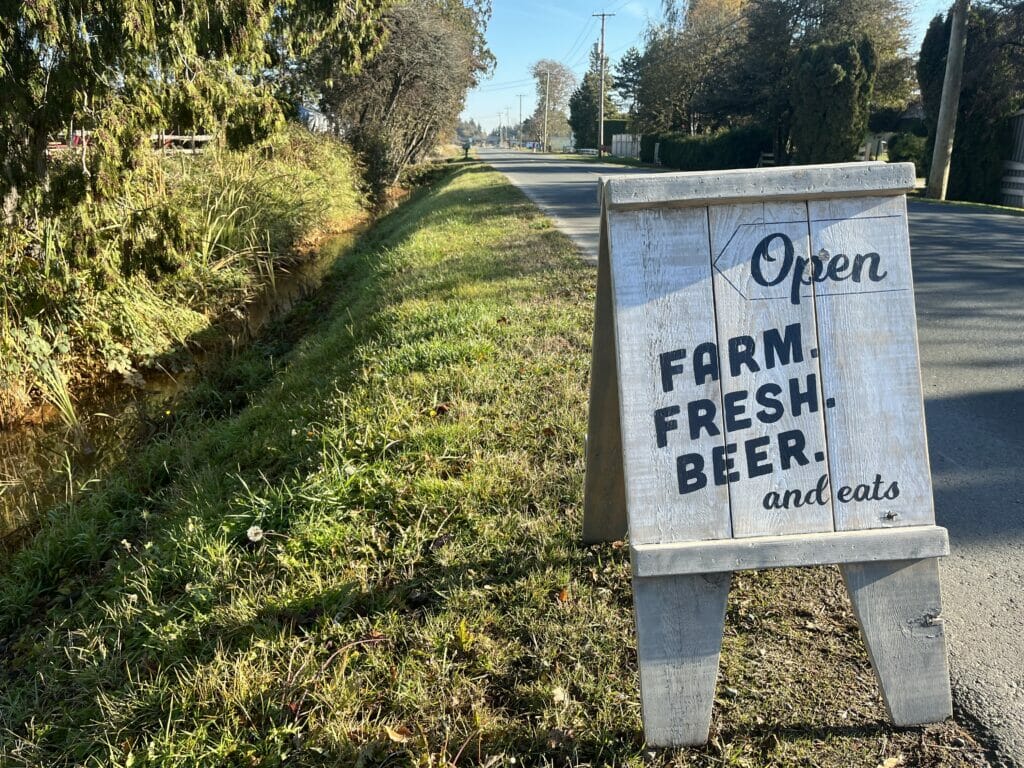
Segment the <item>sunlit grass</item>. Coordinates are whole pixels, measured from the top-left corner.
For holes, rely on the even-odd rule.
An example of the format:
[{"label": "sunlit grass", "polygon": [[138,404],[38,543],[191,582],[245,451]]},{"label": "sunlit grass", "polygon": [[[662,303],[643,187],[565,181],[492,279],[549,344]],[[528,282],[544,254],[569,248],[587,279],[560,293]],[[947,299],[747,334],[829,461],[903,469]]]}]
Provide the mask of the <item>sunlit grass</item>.
[{"label": "sunlit grass", "polygon": [[715,723],[709,747],[648,754],[642,742],[627,551],[622,545],[578,546],[594,272],[579,261],[569,243],[499,176],[475,165],[465,167],[384,219],[338,267],[319,299],[298,309],[305,338],[296,346],[254,348],[193,395],[134,460],[67,508],[55,510],[53,525],[10,561],[0,587],[0,763],[7,765],[313,766],[590,765],[872,766],[903,755],[906,765],[980,765],[971,737],[955,726],[898,731],[886,725],[866,658],[834,570],[740,575],[731,599]]}]

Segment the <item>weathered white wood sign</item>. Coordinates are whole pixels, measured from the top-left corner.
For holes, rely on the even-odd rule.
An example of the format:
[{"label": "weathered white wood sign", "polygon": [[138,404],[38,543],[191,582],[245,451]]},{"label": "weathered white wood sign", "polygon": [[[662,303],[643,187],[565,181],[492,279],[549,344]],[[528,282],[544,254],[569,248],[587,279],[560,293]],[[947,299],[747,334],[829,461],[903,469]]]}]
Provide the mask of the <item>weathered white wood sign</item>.
[{"label": "weathered white wood sign", "polygon": [[601,181],[602,227],[592,368],[584,526],[586,542],[618,539],[629,530],[645,733],[649,745],[697,744],[707,740],[730,574],[734,570],[839,563],[890,715],[899,726],[939,721],[952,714],[936,557],[948,554],[946,529],[935,526],[920,381],[905,194],[914,187],[912,164],[854,163],[824,166],[620,177]]}]

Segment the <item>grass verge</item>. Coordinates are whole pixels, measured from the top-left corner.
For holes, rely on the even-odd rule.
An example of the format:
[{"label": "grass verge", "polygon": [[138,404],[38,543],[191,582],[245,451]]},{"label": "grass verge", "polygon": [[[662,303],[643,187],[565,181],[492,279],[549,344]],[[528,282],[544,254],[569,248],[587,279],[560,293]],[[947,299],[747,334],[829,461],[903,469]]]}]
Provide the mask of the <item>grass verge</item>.
[{"label": "grass verge", "polygon": [[938,206],[952,206],[968,208],[980,213],[989,213],[1013,216],[1024,216],[1024,209],[985,203],[979,203],[967,201],[949,200],[938,200],[925,197],[923,190],[917,190],[907,198],[914,202]]},{"label": "grass verge", "polygon": [[325,294],[304,309],[304,339],[257,364],[242,403],[217,399],[228,383],[201,394],[126,469],[54,516],[54,524],[8,563],[0,588],[0,760],[4,765],[237,766],[412,765],[952,766],[984,764],[979,747],[958,724],[897,731],[887,725],[852,617],[834,569],[738,574],[733,585],[712,738],[707,748],[646,753],[642,741],[626,547],[579,547],[582,459],[594,273],[576,258],[572,246],[504,178],[477,165],[463,166],[386,217],[339,266]]}]

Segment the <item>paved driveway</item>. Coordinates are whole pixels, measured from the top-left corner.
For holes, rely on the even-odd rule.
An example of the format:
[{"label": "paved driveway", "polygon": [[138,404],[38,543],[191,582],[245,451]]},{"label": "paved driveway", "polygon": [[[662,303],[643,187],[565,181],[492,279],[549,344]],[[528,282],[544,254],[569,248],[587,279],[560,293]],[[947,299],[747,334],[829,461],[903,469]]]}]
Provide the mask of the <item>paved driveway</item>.
[{"label": "paved driveway", "polygon": [[[993,213],[981,208],[910,202],[910,228],[928,435],[938,523],[949,529],[952,553],[941,566],[955,700],[960,708],[990,731],[993,742],[1007,765],[1024,765],[1024,631],[1020,626],[1024,600],[1024,358],[1024,217]],[[599,228],[596,183],[598,176],[642,172],[632,168],[485,150],[480,155],[533,199],[578,244],[585,259],[596,262]]]}]

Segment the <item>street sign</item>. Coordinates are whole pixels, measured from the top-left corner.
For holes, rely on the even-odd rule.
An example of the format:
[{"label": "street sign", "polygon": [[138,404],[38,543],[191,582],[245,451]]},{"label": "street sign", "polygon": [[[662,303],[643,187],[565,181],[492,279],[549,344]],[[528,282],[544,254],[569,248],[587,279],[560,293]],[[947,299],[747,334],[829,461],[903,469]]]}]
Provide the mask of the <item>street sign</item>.
[{"label": "street sign", "polygon": [[951,708],[936,559],[949,552],[946,531],[935,526],[921,392],[905,195],[914,185],[912,164],[853,163],[823,166],[619,177],[601,181],[602,227],[592,370],[584,529],[587,542],[620,538],[629,524],[645,733],[653,745],[701,743],[707,738],[729,578],[732,570],[840,563],[891,716],[898,725],[932,722],[949,716]]}]

